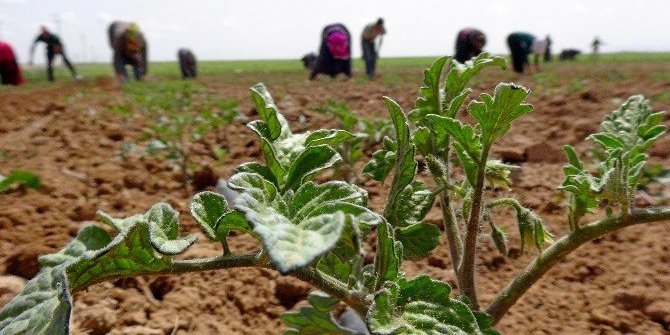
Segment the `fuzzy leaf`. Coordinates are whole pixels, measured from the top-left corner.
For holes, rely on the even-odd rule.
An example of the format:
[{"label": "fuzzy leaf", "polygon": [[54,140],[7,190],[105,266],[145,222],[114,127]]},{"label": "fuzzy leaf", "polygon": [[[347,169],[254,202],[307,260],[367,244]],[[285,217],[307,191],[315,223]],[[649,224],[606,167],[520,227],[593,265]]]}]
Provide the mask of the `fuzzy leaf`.
[{"label": "fuzzy leaf", "polygon": [[483,315],[476,315],[463,302],[450,298],[451,289],[447,283],[433,280],[427,276],[423,275],[410,280],[402,279],[397,283],[387,283],[384,288],[375,294],[373,303],[368,313],[368,322],[373,334],[398,334],[427,335],[451,334],[458,335],[479,335],[498,334],[491,326],[491,320]]},{"label": "fuzzy leaf", "polygon": [[396,159],[396,154],[394,151],[382,150],[378,150],[372,154],[371,160],[363,167],[363,173],[368,175],[374,180],[381,182],[383,182],[393,169]]},{"label": "fuzzy leaf", "polygon": [[387,223],[383,223],[377,227],[377,248],[375,262],[376,283],[375,285],[376,289],[381,288],[387,281],[394,282],[398,279],[400,267],[402,260],[402,256],[403,252],[402,243],[395,241],[393,229],[391,225]]},{"label": "fuzzy leaf", "polygon": [[260,237],[273,265],[282,273],[288,273],[312,263],[316,259],[333,248],[339,240],[347,219],[353,220],[356,225],[372,224],[368,222],[358,222],[364,220],[374,221],[375,215],[363,207],[366,203],[367,195],[361,188],[341,182],[329,182],[319,185],[309,182],[304,184],[293,193],[289,192],[282,197],[271,183],[256,174],[242,173],[232,176],[229,183],[232,188],[243,191],[234,207],[242,212],[253,228],[253,233]]},{"label": "fuzzy leaf", "polygon": [[433,205],[435,197],[432,191],[421,181],[414,180],[401,191],[397,196],[397,206],[391,208],[387,219],[390,224],[395,227],[405,227],[422,221]]},{"label": "fuzzy leaf", "polygon": [[448,57],[441,57],[432,64],[430,68],[424,70],[424,77],[423,84],[420,89],[420,95],[415,104],[415,108],[409,115],[410,120],[414,122],[420,122],[427,114],[441,114],[441,103],[440,80],[441,74],[446,63],[450,58]]},{"label": "fuzzy leaf", "polygon": [[194,235],[180,240],[173,234],[176,216],[168,204],[156,204],[146,214],[135,216],[130,220],[116,220],[114,226],[123,229],[113,240],[105,230],[94,226],[85,226],[74,240],[58,253],[43,256],[39,259],[43,267],[36,277],[29,281],[23,291],[2,308],[0,312],[0,335],[26,334],[42,334],[49,335],[68,334],[72,303],[72,297],[70,292],[80,290],[94,283],[115,277],[132,276],[138,273],[149,273],[165,270],[172,262],[171,254],[181,253],[195,241]]},{"label": "fuzzy leaf", "polygon": [[478,161],[481,159],[482,151],[482,146],[481,137],[477,134],[472,126],[463,123],[453,118],[434,115],[428,115],[426,118],[430,128],[435,135],[437,145],[442,145],[446,144],[446,140],[450,135],[459,144],[473,161]]},{"label": "fuzzy leaf", "polygon": [[327,129],[320,129],[309,134],[304,144],[308,147],[322,145],[327,145],[334,146],[341,143],[354,140],[355,136],[347,131],[343,130]]},{"label": "fuzzy leaf", "polygon": [[191,214],[200,225],[209,239],[213,241],[218,241],[226,237],[229,229],[236,229],[244,231],[250,231],[244,217],[235,216],[234,212],[229,209],[227,202],[222,195],[208,191],[197,193],[193,198],[190,207]]},{"label": "fuzzy leaf", "polygon": [[335,320],[332,314],[332,310],[337,304],[339,300],[322,292],[316,291],[309,294],[306,300],[311,304],[306,307],[302,307],[297,311],[293,311],[287,312],[281,315],[282,319],[289,327],[284,334],[289,335],[358,335],[356,331],[342,327]]},{"label": "fuzzy leaf", "polygon": [[522,116],[532,111],[532,106],[523,102],[526,97],[530,92],[527,88],[510,83],[501,83],[496,86],[493,97],[485,93],[480,95],[481,101],[472,101],[468,107],[468,111],[478,123],[481,128],[481,139],[482,145],[488,147],[497,140],[504,136],[509,129],[512,122]]},{"label": "fuzzy leaf", "polygon": [[396,230],[396,239],[401,242],[403,246],[403,255],[406,260],[416,260],[424,258],[428,256],[429,252],[436,248],[439,244],[440,236],[440,230],[436,225],[420,222]]},{"label": "fuzzy leaf", "polygon": [[277,107],[264,84],[260,83],[251,88],[252,95],[252,99],[264,125],[264,134],[271,142],[277,139],[282,135],[286,136],[291,134],[284,119],[279,117]]},{"label": "fuzzy leaf", "polygon": [[317,146],[307,147],[292,163],[289,169],[286,177],[285,186],[288,189],[295,189],[314,175],[319,172],[332,166],[341,160],[341,157],[336,150],[329,146],[325,145],[319,145]]},{"label": "fuzzy leaf", "polygon": [[346,261],[341,260],[336,254],[331,252],[322,257],[319,261],[317,268],[324,273],[340,281],[345,283],[349,281],[349,278],[353,271],[351,263]]}]

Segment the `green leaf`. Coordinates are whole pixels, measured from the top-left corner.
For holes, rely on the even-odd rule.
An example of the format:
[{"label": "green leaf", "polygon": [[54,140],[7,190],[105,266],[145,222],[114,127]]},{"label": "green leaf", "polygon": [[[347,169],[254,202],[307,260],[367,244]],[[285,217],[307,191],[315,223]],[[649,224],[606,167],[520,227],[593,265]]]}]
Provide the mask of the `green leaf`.
[{"label": "green leaf", "polygon": [[174,236],[176,215],[168,204],[156,204],[146,213],[128,220],[119,220],[104,216],[112,221],[114,227],[122,228],[121,232],[112,239],[103,229],[93,226],[85,226],[74,240],[58,253],[40,257],[40,262],[43,266],[38,275],[27,283],[26,288],[0,310],[0,335],[25,334],[68,334],[72,303],[71,292],[80,290],[90,285],[107,279],[159,272],[168,269],[172,262],[172,254],[181,253],[195,242],[195,235],[180,239]]},{"label": "green leaf", "polygon": [[401,242],[403,246],[403,255],[405,259],[412,260],[418,260],[427,257],[429,253],[439,245],[440,235],[440,230],[436,225],[419,222],[396,230],[396,239]]},{"label": "green leaf", "polygon": [[278,116],[279,114],[275,103],[264,84],[260,83],[255,85],[251,89],[253,102],[260,117],[265,126],[263,129],[267,129],[262,133],[271,141],[275,141],[281,136],[287,136],[291,134],[287,124],[283,118]]},{"label": "green leaf", "polygon": [[282,273],[288,273],[310,264],[319,257],[333,248],[339,240],[347,219],[353,220],[356,225],[369,223],[362,220],[374,221],[376,216],[363,207],[367,200],[367,193],[358,187],[342,182],[330,182],[318,185],[310,182],[304,184],[294,192],[288,192],[282,197],[278,193],[274,185],[256,174],[242,173],[232,176],[229,183],[231,188],[243,191],[234,206],[244,214],[253,229],[253,233],[260,237],[272,264]]},{"label": "green leaf", "polygon": [[249,163],[244,163],[240,165],[235,169],[235,173],[246,172],[255,173],[261,175],[265,179],[271,182],[278,187],[278,183],[277,179],[270,168],[267,167],[255,162],[247,162]]},{"label": "green leaf", "polygon": [[482,150],[482,144],[480,135],[476,133],[473,127],[452,118],[435,115],[428,115],[426,119],[430,128],[435,135],[437,145],[446,145],[446,140],[450,135],[461,146],[471,159],[476,162],[481,160]]},{"label": "green leaf", "polygon": [[9,175],[5,176],[0,175],[0,193],[4,193],[10,189],[14,185],[27,187],[28,188],[39,189],[40,185],[40,180],[39,176],[32,172],[25,170],[13,170]]},{"label": "green leaf", "polygon": [[381,182],[383,182],[393,169],[396,159],[396,154],[394,151],[382,150],[378,150],[372,154],[372,158],[363,168],[363,173],[368,175],[374,180]]},{"label": "green leaf", "polygon": [[468,111],[478,123],[481,128],[481,141],[484,147],[488,147],[506,134],[509,129],[512,122],[522,116],[532,111],[533,106],[522,102],[530,92],[527,88],[510,83],[501,83],[496,86],[493,97],[485,93],[480,95],[481,101],[472,101],[468,107]]},{"label": "green leaf", "polygon": [[447,283],[436,281],[424,275],[408,280],[403,278],[397,283],[387,283],[384,288],[375,294],[373,303],[368,313],[368,323],[373,334],[398,334],[427,335],[449,334],[470,335],[497,334],[491,325],[491,320],[482,315],[475,315],[463,302],[450,298],[451,289]]},{"label": "green leaf", "polygon": [[398,279],[400,267],[402,261],[403,249],[402,243],[395,241],[393,229],[391,225],[387,223],[382,223],[377,228],[377,246],[375,262],[375,271],[376,275],[375,288],[380,289],[387,281],[394,282]]},{"label": "green leaf", "polygon": [[319,145],[317,146],[307,147],[293,162],[289,169],[286,177],[285,186],[288,189],[295,189],[319,172],[331,167],[342,159],[336,150],[329,146],[325,145]]},{"label": "green leaf", "polygon": [[526,244],[533,245],[541,252],[545,243],[553,243],[553,236],[544,225],[539,217],[532,211],[524,207],[520,206],[516,208],[517,212],[517,223],[519,230],[521,243],[520,252],[523,253]]},{"label": "green leaf", "polygon": [[424,70],[424,77],[423,84],[420,89],[420,95],[415,104],[415,109],[408,115],[413,122],[420,122],[427,114],[441,114],[442,109],[441,104],[440,79],[444,66],[450,58],[448,57],[441,57],[432,64],[430,68]]},{"label": "green leaf", "polygon": [[222,195],[209,191],[205,191],[195,195],[191,201],[190,208],[191,213],[194,218],[202,228],[209,239],[213,241],[218,241],[226,236],[219,236],[217,233],[217,226],[224,215],[230,211],[226,200]]},{"label": "green leaf", "polygon": [[332,313],[332,309],[338,304],[339,300],[328,295],[322,292],[317,291],[309,294],[306,300],[311,304],[306,307],[302,307],[297,311],[293,311],[287,312],[281,315],[282,320],[288,325],[289,329],[286,330],[284,334],[289,335],[356,335],[355,331],[340,326],[335,320]]},{"label": "green leaf", "polygon": [[334,253],[330,252],[325,255],[320,259],[318,264],[317,269],[326,274],[342,282],[347,283],[349,279],[353,272],[352,264],[348,261],[344,261]]},{"label": "green leaf", "polygon": [[486,52],[481,52],[475,59],[469,60],[462,64],[454,60],[452,62],[452,66],[447,75],[445,83],[444,105],[449,111],[445,116],[453,117],[458,109],[453,105],[455,99],[460,99],[464,92],[468,91],[467,86],[472,78],[485,68],[490,66],[494,66],[506,69],[506,62],[505,57],[499,56],[491,56]]},{"label": "green leaf", "polygon": [[347,131],[343,130],[327,129],[320,129],[310,133],[305,142],[305,145],[308,147],[322,145],[327,145],[334,146],[341,143],[354,140],[355,136]]},{"label": "green leaf", "polygon": [[428,128],[421,126],[416,129],[412,134],[412,141],[421,155],[426,156],[433,153],[434,149],[432,142],[432,139],[430,131]]},{"label": "green leaf", "polygon": [[512,170],[520,169],[517,166],[506,164],[499,160],[488,160],[486,163],[486,169],[485,176],[491,187],[491,188],[496,189],[501,188],[499,189],[510,190],[509,186],[513,183],[509,177]]},{"label": "green leaf", "polygon": [[387,220],[394,227],[405,227],[421,222],[433,206],[435,197],[432,191],[421,181],[414,180],[408,185],[397,195],[396,206],[389,209]]}]

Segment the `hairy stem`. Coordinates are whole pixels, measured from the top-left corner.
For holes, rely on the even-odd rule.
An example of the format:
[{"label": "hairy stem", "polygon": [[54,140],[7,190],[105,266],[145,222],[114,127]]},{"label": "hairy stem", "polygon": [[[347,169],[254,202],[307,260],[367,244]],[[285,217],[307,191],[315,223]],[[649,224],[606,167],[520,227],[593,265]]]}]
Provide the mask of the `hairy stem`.
[{"label": "hairy stem", "polygon": [[431,173],[437,184],[444,183],[444,185],[440,185],[445,188],[440,194],[440,205],[445,233],[450,251],[450,255],[454,270],[457,275],[463,247],[460,234],[455,215],[448,192],[449,183],[447,171],[448,165],[448,161],[441,164],[438,161],[434,156],[430,155],[426,157],[427,165]]},{"label": "hairy stem", "polygon": [[[212,258],[200,259],[176,260],[166,269],[156,271],[152,270],[139,271],[132,274],[133,277],[153,275],[164,275],[237,268],[253,267],[273,269],[263,251],[258,253],[237,255],[226,255]],[[346,285],[331,277],[324,275],[313,268],[307,267],[292,273],[291,275],[310,284],[316,288],[338,298],[355,310],[362,316],[366,315],[368,306],[365,298],[351,293]],[[71,287],[72,292],[82,290],[91,285],[98,283],[129,276],[115,274],[99,278],[83,287]]]},{"label": "hairy stem", "polygon": [[485,176],[486,163],[489,148],[485,147],[482,153],[480,162],[478,164],[478,169],[476,183],[474,187],[474,192],[471,211],[467,225],[464,248],[458,272],[458,283],[461,294],[467,298],[467,302],[470,308],[476,311],[479,310],[479,306],[474,275],[476,255],[477,240],[479,233],[479,225]]},{"label": "hairy stem", "polygon": [[551,268],[580,246],[611,232],[634,225],[651,222],[670,220],[670,207],[633,210],[628,216],[610,217],[581,226],[578,230],[571,232],[554,243],[545,250],[501,291],[486,309],[487,313],[493,317],[496,324],[525,292]]}]

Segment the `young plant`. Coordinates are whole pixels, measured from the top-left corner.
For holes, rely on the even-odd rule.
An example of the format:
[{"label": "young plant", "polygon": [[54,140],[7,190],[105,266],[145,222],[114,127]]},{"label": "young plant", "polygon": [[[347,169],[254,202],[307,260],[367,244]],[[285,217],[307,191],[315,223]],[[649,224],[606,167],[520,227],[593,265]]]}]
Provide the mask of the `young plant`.
[{"label": "young plant", "polygon": [[[382,149],[364,169],[377,180],[390,179],[388,196],[382,215],[369,210],[366,190],[342,181],[313,182],[313,177],[342,160],[334,146],[354,138],[347,130],[318,130],[295,135],[262,84],[252,87],[252,98],[261,119],[248,124],[258,136],[265,161],[240,164],[227,186],[241,193],[230,210],[224,197],[211,192],[198,193],[191,202],[191,213],[209,239],[223,244],[223,255],[207,259],[174,260],[173,256],[182,252],[195,242],[194,236],[178,237],[178,214],[168,205],[160,202],[145,213],[121,219],[100,212],[100,219],[118,232],[114,237],[95,225],[83,227],[76,239],[56,254],[41,256],[42,271],[0,313],[0,334],[67,334],[72,304],[72,293],[99,282],[124,277],[190,272],[241,267],[258,267],[272,269],[308,282],[318,290],[308,295],[309,306],[281,316],[288,326],[287,334],[358,334],[338,322],[334,311],[344,303],[365,319],[367,329],[374,334],[499,334],[493,327],[522,294],[550,268],[578,246],[611,231],[639,223],[670,219],[670,208],[634,209],[630,201],[646,158],[644,152],[666,129],[659,124],[664,114],[652,113],[643,97],[633,97],[603,123],[603,131],[590,137],[606,149],[608,156],[597,175],[589,174],[571,147],[566,148],[570,163],[565,169],[566,179],[561,188],[570,193],[569,220],[572,230],[554,243],[539,217],[512,198],[486,199],[485,185],[509,185],[509,166],[487,158],[494,142],[503,137],[514,120],[531,111],[532,107],[523,102],[529,90],[513,84],[499,84],[492,95],[482,94],[479,101],[469,102],[467,110],[478,124],[471,126],[455,119],[471,90],[466,86],[471,77],[488,65],[504,66],[504,60],[484,54],[463,65],[453,63],[443,88],[439,82],[447,58],[441,58],[427,71],[416,109],[407,116],[393,100],[385,98],[396,133],[395,139],[386,138]],[[540,255],[498,295],[484,313],[479,310],[474,279],[474,259],[483,222],[488,223],[499,249],[507,251],[505,232],[493,222],[492,208],[509,205],[515,210],[522,243],[536,246]],[[400,269],[404,259],[420,260],[438,245],[441,230],[422,221],[437,197],[440,202],[461,299],[453,299],[450,285],[423,275],[408,279]],[[230,230],[253,235],[260,243],[257,252],[241,254],[229,249],[227,240]],[[584,225],[579,219],[602,203],[618,209],[619,215],[608,209],[607,218]],[[417,168],[416,154],[424,158],[436,183],[434,190],[416,178]],[[366,265],[363,238],[376,229],[374,262]],[[450,165],[453,152],[465,174],[458,180]],[[412,131],[408,118],[417,126]]]},{"label": "young plant", "polygon": [[353,112],[347,104],[343,102],[339,102],[331,99],[325,104],[312,107],[312,110],[317,112],[332,115],[339,123],[339,127],[344,130],[355,135],[353,139],[340,144],[335,147],[342,158],[341,164],[338,164],[335,169],[335,175],[344,175],[347,181],[351,183],[357,183],[359,179],[355,170],[355,165],[365,154],[382,141],[384,137],[393,134],[393,124],[389,119],[383,118],[359,118],[357,114]]},{"label": "young plant", "polygon": [[[155,119],[154,123],[149,125],[144,131],[147,139],[146,152],[151,155],[159,155],[168,161],[175,162],[182,174],[182,183],[186,186],[192,178],[193,168],[191,161],[193,145],[209,133],[232,121],[238,115],[237,102],[221,99],[213,99],[207,96],[202,87],[191,82],[180,81],[172,83],[164,83],[155,87],[142,87],[141,83],[129,86],[128,93],[131,98],[146,109],[149,116]],[[213,155],[221,153],[215,149]]]},{"label": "young plant", "polygon": [[[647,100],[640,96],[633,96],[602,122],[603,131],[590,136],[605,152],[597,175],[592,175],[580,160],[571,146],[565,148],[570,164],[564,168],[566,179],[559,189],[569,193],[567,222],[571,232],[555,241],[539,216],[513,198],[489,199],[487,189],[512,183],[508,177],[511,166],[489,158],[489,152],[494,143],[505,135],[515,120],[532,111],[532,106],[523,102],[530,92],[525,88],[514,84],[502,83],[496,86],[493,95],[484,93],[467,105],[466,110],[475,122],[473,126],[455,119],[471,91],[467,83],[485,67],[494,66],[505,67],[504,59],[484,53],[463,64],[453,62],[441,86],[441,77],[448,58],[441,58],[425,71],[424,82],[414,109],[408,116],[415,126],[411,140],[425,161],[437,187],[432,193],[439,199],[446,236],[461,298],[474,312],[480,309],[475,280],[475,264],[478,242],[486,224],[498,250],[506,256],[508,248],[507,230],[495,225],[493,209],[507,205],[515,211],[522,253],[525,245],[535,245],[539,254],[531,264],[507,285],[485,310],[495,324],[530,286],[555,264],[581,245],[610,232],[635,224],[667,220],[670,216],[670,208],[635,209],[632,200],[647,158],[645,151],[667,130],[661,123],[665,113],[653,113]],[[372,161],[363,169],[376,180],[383,181],[396,162],[407,154],[398,143],[390,142],[385,149],[375,153]],[[593,212],[598,206],[606,206],[607,217],[585,225],[580,222],[584,215]],[[461,179],[456,175],[451,165],[453,156],[465,172]],[[393,216],[385,211],[388,221]]]},{"label": "young plant", "polygon": [[38,175],[30,171],[16,169],[18,170],[13,170],[10,174],[6,176],[0,175],[0,193],[4,193],[9,191],[14,186],[38,189],[40,188],[40,179]]}]

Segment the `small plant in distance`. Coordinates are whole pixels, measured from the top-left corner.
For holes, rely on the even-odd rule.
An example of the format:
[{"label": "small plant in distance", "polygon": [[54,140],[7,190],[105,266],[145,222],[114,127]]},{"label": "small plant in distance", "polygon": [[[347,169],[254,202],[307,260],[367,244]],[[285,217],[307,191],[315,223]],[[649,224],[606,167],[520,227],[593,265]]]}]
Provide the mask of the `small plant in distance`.
[{"label": "small plant in distance", "polygon": [[[226,124],[231,123],[238,114],[236,101],[221,99],[214,99],[208,96],[203,87],[189,81],[177,81],[157,84],[134,83],[127,85],[126,90],[128,95],[133,102],[142,106],[154,121],[144,131],[147,140],[146,153],[150,155],[159,155],[169,161],[174,162],[176,167],[182,172],[182,181],[185,187],[192,178],[193,168],[191,161],[193,145],[199,141],[210,132]],[[221,148],[214,148],[212,155],[218,158],[222,153]]]},{"label": "small plant in distance", "polygon": [[331,115],[338,120],[340,128],[350,133],[354,134],[354,138],[334,146],[342,158],[341,163],[335,166],[335,176],[344,176],[349,183],[357,183],[359,179],[355,170],[355,165],[367,152],[380,143],[386,136],[393,136],[394,129],[391,120],[384,118],[361,118],[354,112],[350,108],[346,103],[330,99],[326,104],[314,106],[311,109],[317,112]]},{"label": "small plant in distance", "polygon": [[12,189],[14,186],[30,188],[39,189],[41,184],[39,176],[33,172],[30,171],[17,169],[18,170],[13,170],[10,174],[6,176],[0,175],[0,193],[5,193]]},{"label": "small plant in distance", "polygon": [[[72,307],[72,293],[94,284],[115,278],[247,267],[269,268],[305,281],[317,289],[308,296],[309,305],[281,316],[288,326],[285,334],[359,334],[338,322],[334,311],[343,303],[361,316],[372,334],[498,334],[493,326],[531,285],[563,257],[584,243],[608,233],[631,225],[670,219],[670,208],[634,209],[631,199],[646,159],[644,152],[666,129],[659,124],[664,114],[651,112],[648,102],[639,96],[632,97],[602,123],[603,131],[589,137],[609,153],[595,175],[588,172],[572,147],[565,147],[569,163],[564,170],[566,178],[561,188],[570,195],[567,217],[569,234],[554,240],[538,216],[513,198],[490,198],[485,186],[510,184],[508,166],[487,158],[492,144],[506,134],[514,120],[533,110],[524,100],[530,91],[514,84],[498,84],[492,95],[484,94],[467,104],[467,110],[477,124],[471,125],[454,119],[469,95],[468,81],[486,66],[504,66],[504,59],[483,54],[465,64],[452,63],[442,86],[440,77],[449,58],[440,58],[427,72],[415,110],[406,115],[392,99],[385,99],[396,134],[364,169],[377,180],[388,180],[389,192],[383,213],[375,213],[367,207],[368,195],[362,188],[342,181],[313,182],[313,177],[342,160],[334,146],[354,138],[348,131],[324,129],[298,134],[293,133],[262,83],[252,88],[252,97],[260,118],[248,125],[259,136],[264,162],[250,162],[238,166],[228,185],[241,193],[230,211],[224,197],[209,191],[196,194],[191,202],[191,213],[208,238],[225,246],[221,256],[205,259],[174,260],[173,256],[183,252],[195,242],[195,236],[179,237],[178,213],[165,203],[156,204],[145,213],[119,219],[101,212],[99,219],[117,231],[115,237],[93,224],[83,227],[76,238],[60,252],[40,257],[43,269],[0,313],[0,334],[67,334]],[[494,208],[507,205],[515,209],[522,245],[534,246],[539,256],[509,283],[486,309],[480,310],[474,277],[474,264],[478,240],[487,226],[502,253],[507,251],[506,232],[493,222]],[[460,296],[455,297],[449,284],[423,275],[410,278],[400,270],[403,260],[423,260],[438,244],[442,232],[435,226],[422,221],[436,200],[440,202]],[[257,252],[239,254],[227,246],[229,231],[253,235],[259,242]],[[422,155],[436,183],[434,189],[416,178],[417,169],[416,155]],[[585,214],[593,211],[601,204],[609,207],[605,218],[591,223],[582,222]],[[365,258],[364,239],[372,230],[376,231],[374,257]],[[451,168],[452,154],[464,168],[462,177]]]}]

